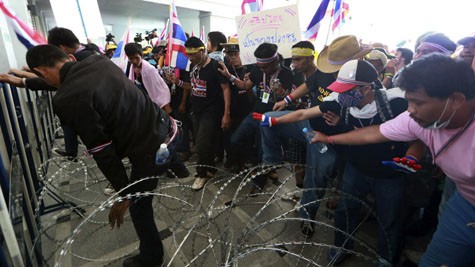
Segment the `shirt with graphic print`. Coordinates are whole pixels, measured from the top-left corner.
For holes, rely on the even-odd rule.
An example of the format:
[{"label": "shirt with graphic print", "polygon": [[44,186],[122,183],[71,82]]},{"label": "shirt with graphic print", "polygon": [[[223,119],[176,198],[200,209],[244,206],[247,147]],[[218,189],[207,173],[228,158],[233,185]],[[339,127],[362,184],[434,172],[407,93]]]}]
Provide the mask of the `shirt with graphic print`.
[{"label": "shirt with graphic print", "polygon": [[[335,81],[336,77],[333,73],[324,73],[318,70],[305,80],[307,88],[309,89],[311,105],[311,107],[319,105],[323,102],[323,98],[329,95],[332,91],[326,88]],[[333,127],[328,125],[322,117],[308,119],[312,128],[312,129],[320,131],[326,134],[332,135],[341,132],[341,128],[340,130],[339,127]]]},{"label": "shirt with graphic print", "polygon": [[224,78],[218,70],[220,66],[213,58],[208,64],[201,68],[193,67],[190,73],[191,93],[191,110],[195,113],[201,113],[210,111],[213,112],[223,112],[224,106],[224,101],[222,91],[221,84],[227,84],[228,81]]}]

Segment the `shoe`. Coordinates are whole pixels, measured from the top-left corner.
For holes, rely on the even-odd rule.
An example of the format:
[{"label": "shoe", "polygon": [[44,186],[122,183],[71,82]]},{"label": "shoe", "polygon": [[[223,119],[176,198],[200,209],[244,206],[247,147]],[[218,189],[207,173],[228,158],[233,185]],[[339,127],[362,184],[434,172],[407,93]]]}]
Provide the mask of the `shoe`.
[{"label": "shoe", "polygon": [[123,267],[158,267],[162,266],[163,262],[163,259],[159,260],[155,262],[151,262],[145,261],[142,259],[140,255],[136,255],[125,259],[123,262]]},{"label": "shoe", "polygon": [[108,183],[108,184],[104,190],[103,192],[105,195],[109,195],[109,196],[114,194],[115,193],[115,189],[112,187],[111,183]]},{"label": "shoe", "polygon": [[192,186],[192,189],[196,191],[198,191],[202,189],[208,180],[210,178],[205,177],[205,178],[200,177],[196,177],[194,182]]},{"label": "shoe", "polygon": [[327,255],[329,264],[330,263],[332,263],[335,265],[341,264],[349,255],[348,253],[343,251],[343,250],[336,248],[330,248]]},{"label": "shoe", "polygon": [[[282,195],[281,198],[282,200],[294,202],[299,202],[302,195],[302,191],[295,191],[293,192],[288,192]],[[298,190],[302,188],[300,188],[295,189]]]},{"label": "shoe", "polygon": [[53,148],[52,151],[55,154],[61,157],[65,157],[68,160],[72,161],[77,162],[77,155],[72,153],[68,153],[68,152],[62,149],[58,148]]},{"label": "shoe", "polygon": [[301,222],[300,226],[300,230],[302,234],[305,238],[310,238],[313,236],[315,229],[315,223],[305,220]]},{"label": "shoe", "polygon": [[279,179],[279,178],[278,174],[276,170],[272,170],[268,173],[268,177],[272,180],[274,180],[274,181]]},{"label": "shoe", "polygon": [[250,191],[249,192],[249,196],[252,197],[257,197],[259,194],[263,192],[263,188],[261,188],[255,185],[252,185],[252,187]]}]

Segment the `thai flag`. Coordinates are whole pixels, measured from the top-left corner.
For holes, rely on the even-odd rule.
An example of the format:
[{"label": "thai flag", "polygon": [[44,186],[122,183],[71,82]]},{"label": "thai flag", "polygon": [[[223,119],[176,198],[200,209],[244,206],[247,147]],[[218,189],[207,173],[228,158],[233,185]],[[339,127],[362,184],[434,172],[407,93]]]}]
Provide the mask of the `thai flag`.
[{"label": "thai flag", "polygon": [[190,63],[186,54],[186,50],[184,44],[187,39],[182,27],[178,19],[175,5],[173,0],[170,11],[171,28],[169,32],[168,44],[166,60],[164,65],[173,67],[184,70],[188,70]]},{"label": "thai flag", "polygon": [[130,42],[130,31],[128,28],[119,42],[118,41],[117,47],[111,59],[114,63],[122,69],[124,73],[126,72],[127,64],[128,60],[124,50],[124,46],[128,43]]},{"label": "thai flag", "polygon": [[330,0],[322,0],[319,7],[307,28],[306,32],[304,34],[304,38],[312,40],[316,39],[321,23],[325,15]]},{"label": "thai flag", "polygon": [[251,12],[263,11],[263,0],[243,0],[242,5],[241,3],[242,14],[246,14],[245,6],[248,5]]},{"label": "thai flag", "polygon": [[19,41],[28,49],[34,46],[42,44],[47,44],[47,40],[39,33],[34,30],[31,26],[25,23],[18,18],[13,11],[6,7],[4,1],[0,0],[0,8],[5,15],[11,26],[12,26]]},{"label": "thai flag", "polygon": [[204,43],[206,43],[205,40],[205,28],[203,24],[202,29],[200,33],[199,39]]},{"label": "thai flag", "polygon": [[345,23],[345,17],[347,17],[349,12],[349,4],[340,0],[336,0],[335,8],[332,13],[332,31],[333,31],[342,24]]},{"label": "thai flag", "polygon": [[158,46],[159,42],[164,39],[166,35],[168,30],[169,20],[168,18],[167,20],[162,31],[158,37],[158,39],[155,45],[156,46]]}]

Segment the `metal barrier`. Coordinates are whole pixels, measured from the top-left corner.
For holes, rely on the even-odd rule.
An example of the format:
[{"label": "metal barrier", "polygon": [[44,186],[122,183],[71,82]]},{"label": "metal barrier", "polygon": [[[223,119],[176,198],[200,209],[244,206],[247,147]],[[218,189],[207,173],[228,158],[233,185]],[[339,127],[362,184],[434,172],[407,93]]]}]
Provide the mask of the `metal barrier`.
[{"label": "metal barrier", "polygon": [[[52,109],[52,96],[50,92],[44,91],[32,91],[0,83],[1,87],[0,100],[1,107],[0,114],[0,125],[1,131],[0,144],[4,149],[0,150],[0,183],[2,190],[0,198],[0,223],[6,245],[7,249],[0,251],[0,265],[3,265],[2,260],[6,261],[9,266],[43,266],[43,261],[41,247],[41,243],[34,240],[40,240],[39,235],[41,227],[40,216],[52,208],[46,207],[42,201],[37,198],[43,184],[38,178],[38,171],[44,172],[48,171],[38,167],[51,156],[51,148],[54,141],[55,124]],[[60,198],[58,204],[63,205]]]}]

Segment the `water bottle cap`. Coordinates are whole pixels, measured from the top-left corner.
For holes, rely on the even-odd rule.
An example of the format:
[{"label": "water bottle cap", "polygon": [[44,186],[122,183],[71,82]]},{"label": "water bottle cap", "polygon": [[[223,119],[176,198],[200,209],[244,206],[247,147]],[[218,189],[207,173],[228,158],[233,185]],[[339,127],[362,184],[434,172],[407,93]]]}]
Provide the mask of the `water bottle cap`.
[{"label": "water bottle cap", "polygon": [[308,127],[307,129],[306,127],[301,130],[306,133],[307,131],[308,133]]},{"label": "water bottle cap", "polygon": [[163,149],[167,148],[167,144],[166,143],[162,143],[160,146],[160,148],[164,148]]}]

